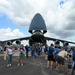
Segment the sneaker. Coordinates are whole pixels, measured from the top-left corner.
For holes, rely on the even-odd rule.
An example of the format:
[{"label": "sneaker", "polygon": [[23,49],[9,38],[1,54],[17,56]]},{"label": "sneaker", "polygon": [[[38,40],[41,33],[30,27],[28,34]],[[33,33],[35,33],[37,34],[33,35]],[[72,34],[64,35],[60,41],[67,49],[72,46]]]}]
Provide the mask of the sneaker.
[{"label": "sneaker", "polygon": [[23,66],[23,64],[20,65]]},{"label": "sneaker", "polygon": [[9,65],[8,63],[7,67],[11,66]]},{"label": "sneaker", "polygon": [[53,69],[51,66],[50,69]]},{"label": "sneaker", "polygon": [[44,59],[47,60],[47,58]]},{"label": "sneaker", "polygon": [[49,65],[47,65],[47,68],[49,68]]},{"label": "sneaker", "polygon": [[53,69],[56,70],[58,70],[58,68]]},{"label": "sneaker", "polygon": [[18,65],[19,66],[20,66],[19,62]]},{"label": "sneaker", "polygon": [[3,59],[6,60],[6,58]]},{"label": "sneaker", "polygon": [[8,65],[11,66],[11,64]]}]

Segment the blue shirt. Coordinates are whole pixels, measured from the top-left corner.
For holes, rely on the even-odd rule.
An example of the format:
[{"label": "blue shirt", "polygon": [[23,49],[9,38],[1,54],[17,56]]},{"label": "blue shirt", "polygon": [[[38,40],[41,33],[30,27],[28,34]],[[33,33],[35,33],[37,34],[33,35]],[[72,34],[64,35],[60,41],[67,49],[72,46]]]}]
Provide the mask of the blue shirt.
[{"label": "blue shirt", "polygon": [[49,55],[53,55],[54,49],[55,48],[49,47],[48,54]]},{"label": "blue shirt", "polygon": [[75,51],[72,56],[72,59],[74,59],[73,62],[74,60],[74,64],[75,66]]},{"label": "blue shirt", "polygon": [[70,52],[71,50],[71,48],[69,46],[67,51]]},{"label": "blue shirt", "polygon": [[44,52],[48,52],[48,48],[47,45],[44,49]]},{"label": "blue shirt", "polygon": [[55,55],[59,55],[57,54],[61,51],[57,48],[55,48]]}]

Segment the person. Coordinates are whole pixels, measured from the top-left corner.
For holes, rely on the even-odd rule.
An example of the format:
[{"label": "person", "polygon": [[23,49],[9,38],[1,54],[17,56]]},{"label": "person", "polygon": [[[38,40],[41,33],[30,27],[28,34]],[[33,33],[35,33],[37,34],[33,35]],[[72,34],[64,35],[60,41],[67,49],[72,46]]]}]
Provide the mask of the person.
[{"label": "person", "polygon": [[57,60],[58,56],[58,54],[60,51],[59,47],[60,48],[60,45],[58,48],[56,45],[55,47],[55,63],[56,67],[55,70],[57,70],[58,64]]},{"label": "person", "polygon": [[71,55],[69,55],[68,64],[68,75],[71,75],[72,69],[72,60]]},{"label": "person", "polygon": [[1,45],[0,47],[0,51],[3,51],[3,49]]},{"label": "person", "polygon": [[73,62],[72,69],[72,74],[70,75],[75,75],[75,48],[73,51],[72,58]]},{"label": "person", "polygon": [[34,43],[30,48],[31,48],[31,57],[35,58],[34,57],[34,53],[36,50]]},{"label": "person", "polygon": [[26,56],[28,59],[28,56],[29,46],[27,45],[25,46],[26,52]]},{"label": "person", "polygon": [[5,45],[4,50],[4,60],[6,60],[7,54],[7,47]]},{"label": "person", "polygon": [[66,72],[66,68],[64,62],[66,57],[68,60],[68,52],[64,50],[61,51],[60,52],[59,51],[57,60],[58,64],[58,72],[60,72],[60,66],[62,65],[64,72],[65,74]]},{"label": "person", "polygon": [[12,61],[13,49],[12,51],[13,47],[12,45],[8,47],[6,51],[7,51],[8,58],[8,62],[7,67],[10,66],[11,66],[12,62]]},{"label": "person", "polygon": [[47,60],[48,54],[48,46],[46,45],[44,49],[45,57],[46,61]]},{"label": "person", "polygon": [[52,43],[50,48],[49,46],[48,55],[47,64],[47,68],[49,68],[49,64],[51,66],[50,69],[52,69],[54,60],[54,55],[55,51],[54,50],[54,45]]},{"label": "person", "polygon": [[18,66],[20,66],[20,62],[22,67],[24,64],[25,53],[25,49],[23,45],[22,44],[18,50],[19,51],[20,51],[18,63]]}]

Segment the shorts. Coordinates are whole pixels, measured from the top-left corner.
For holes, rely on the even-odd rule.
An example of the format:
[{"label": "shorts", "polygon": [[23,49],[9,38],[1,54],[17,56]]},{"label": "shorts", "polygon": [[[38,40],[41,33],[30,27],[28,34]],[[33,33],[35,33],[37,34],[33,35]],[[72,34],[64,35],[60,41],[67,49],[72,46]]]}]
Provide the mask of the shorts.
[{"label": "shorts", "polygon": [[48,61],[55,61],[54,56],[52,55],[48,55]]},{"label": "shorts", "polygon": [[19,58],[23,58],[24,59],[25,58],[24,54],[20,54],[19,57]]},{"label": "shorts", "polygon": [[60,56],[58,56],[57,61],[59,64],[64,65],[64,58]]}]

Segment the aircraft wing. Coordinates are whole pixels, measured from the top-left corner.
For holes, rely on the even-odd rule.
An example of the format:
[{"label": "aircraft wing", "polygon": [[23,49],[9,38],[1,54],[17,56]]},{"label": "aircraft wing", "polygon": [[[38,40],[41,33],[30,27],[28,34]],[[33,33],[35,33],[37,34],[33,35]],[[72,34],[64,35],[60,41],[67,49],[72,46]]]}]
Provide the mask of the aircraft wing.
[{"label": "aircraft wing", "polygon": [[25,37],[13,39],[2,41],[0,42],[4,42],[13,41],[11,42],[19,40],[21,41],[24,40],[29,40],[30,39],[30,35],[29,37]]},{"label": "aircraft wing", "polygon": [[[27,37],[25,37],[13,39],[2,41],[0,41],[0,43],[2,43],[11,42],[11,43],[15,41],[19,41],[26,40],[30,40],[31,38],[31,36]],[[48,41],[51,40],[55,42],[57,41],[62,43],[65,44],[63,43],[68,43],[75,44],[75,42],[68,41],[59,39],[48,37],[44,36],[46,41],[47,39]],[[36,39],[36,40],[35,43],[38,39],[39,40],[38,36],[37,39],[36,38],[36,37],[32,37],[35,38]],[[45,39],[43,37],[40,38]],[[30,42],[32,42],[31,40]],[[40,37],[40,36],[39,35],[39,37]]]},{"label": "aircraft wing", "polygon": [[73,44],[75,44],[75,42],[68,41],[59,39],[49,37],[45,37],[46,39],[46,40],[50,41],[48,40],[58,41],[64,43],[65,42]]}]

